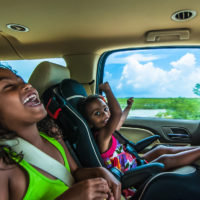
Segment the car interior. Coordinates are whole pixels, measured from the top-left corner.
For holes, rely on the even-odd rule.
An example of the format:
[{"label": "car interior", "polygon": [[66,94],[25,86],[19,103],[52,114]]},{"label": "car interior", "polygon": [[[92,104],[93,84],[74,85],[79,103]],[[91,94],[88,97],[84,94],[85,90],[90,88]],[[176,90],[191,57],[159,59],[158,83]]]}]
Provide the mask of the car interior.
[{"label": "car interior", "polygon": [[[1,18],[0,23],[1,28],[0,35],[0,62],[5,65],[10,65],[14,68],[16,63],[21,64],[21,69],[17,71],[23,78],[23,73],[30,70],[27,80],[38,90],[40,97],[49,88],[58,84],[67,79],[75,80],[81,85],[81,89],[85,95],[100,93],[98,89],[99,84],[108,81],[113,89],[116,96],[123,108],[128,97],[134,97],[134,104],[133,115],[129,115],[119,132],[124,137],[135,144],[139,141],[156,136],[154,140],[138,153],[140,155],[157,145],[163,144],[167,145],[196,146],[200,145],[200,66],[199,62],[200,30],[200,2],[196,0],[174,0],[162,1],[158,0],[144,1],[131,0],[124,1],[116,0],[104,1],[94,1],[90,0],[80,1],[61,0],[57,1],[28,1],[23,0],[14,2],[0,0],[2,9],[0,14]],[[86,139],[81,139],[80,146],[72,142],[72,134],[65,140],[72,149],[77,160],[81,161],[79,154],[82,150],[91,152],[91,166],[100,166],[94,162],[97,146],[93,150],[94,140]],[[146,107],[150,106],[152,100],[160,103],[158,107],[148,109],[157,113],[153,116],[148,116]],[[148,189],[147,193],[141,192],[141,199],[149,199]],[[65,104],[74,111],[74,105],[65,99]],[[159,58],[172,58],[166,65]],[[62,59],[65,64],[55,63],[53,59]],[[70,86],[66,86],[68,91],[78,95]],[[189,168],[189,172],[182,172],[194,175],[194,168]],[[74,130],[81,121],[75,119]],[[80,164],[89,164],[85,157]],[[154,185],[154,193],[158,188],[159,183]],[[137,116],[137,111],[145,113]],[[41,59],[36,65],[35,59]],[[88,145],[88,149],[84,148],[84,143]],[[74,115],[67,114],[73,119]],[[149,185],[142,188],[150,188]],[[142,100],[144,104],[140,107]],[[140,171],[140,176],[144,172]],[[130,179],[130,175],[126,176]]]}]

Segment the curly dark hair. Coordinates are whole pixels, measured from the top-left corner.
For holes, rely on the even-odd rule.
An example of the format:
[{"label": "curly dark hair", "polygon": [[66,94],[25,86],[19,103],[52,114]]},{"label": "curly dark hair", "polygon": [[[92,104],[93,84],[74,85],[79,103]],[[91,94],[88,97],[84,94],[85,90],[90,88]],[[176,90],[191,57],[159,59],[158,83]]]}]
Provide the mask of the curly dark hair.
[{"label": "curly dark hair", "polygon": [[[2,159],[5,164],[15,164],[17,160],[17,162],[20,162],[23,158],[23,154],[21,153],[17,154],[13,151],[11,147],[7,145],[0,145],[0,159]],[[12,139],[16,137],[17,136],[16,132],[12,131],[6,129],[0,125],[0,140],[5,139]],[[13,158],[15,158],[16,161],[15,162]]]},{"label": "curly dark hair", "polygon": [[97,99],[102,99],[102,96],[100,95],[95,94],[93,95],[89,95],[88,97],[82,98],[81,99],[78,103],[78,110],[85,119],[88,120],[88,115],[86,114],[88,114],[87,110],[87,106],[91,103]]},{"label": "curly dark hair", "polygon": [[21,78],[18,74],[18,72],[12,68],[12,67],[8,65],[3,65],[0,61],[0,69],[5,69],[9,70],[17,76]]},{"label": "curly dark hair", "polygon": [[37,123],[38,130],[42,132],[43,132],[49,136],[57,139],[62,138],[63,138],[62,130],[60,128],[57,124],[54,119],[52,119],[48,114],[46,117]]}]

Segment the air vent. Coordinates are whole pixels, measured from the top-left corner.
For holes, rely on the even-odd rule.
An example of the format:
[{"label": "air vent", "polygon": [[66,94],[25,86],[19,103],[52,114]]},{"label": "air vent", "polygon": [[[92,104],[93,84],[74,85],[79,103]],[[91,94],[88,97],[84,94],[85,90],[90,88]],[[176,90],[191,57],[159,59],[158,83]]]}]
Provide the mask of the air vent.
[{"label": "air vent", "polygon": [[175,21],[186,21],[191,19],[195,17],[197,13],[195,12],[197,11],[191,10],[180,10],[182,11],[178,11],[173,14],[171,18]]},{"label": "air vent", "polygon": [[8,24],[6,25],[7,27],[8,28],[15,31],[22,32],[28,32],[29,30],[30,29],[22,25],[16,24]]}]

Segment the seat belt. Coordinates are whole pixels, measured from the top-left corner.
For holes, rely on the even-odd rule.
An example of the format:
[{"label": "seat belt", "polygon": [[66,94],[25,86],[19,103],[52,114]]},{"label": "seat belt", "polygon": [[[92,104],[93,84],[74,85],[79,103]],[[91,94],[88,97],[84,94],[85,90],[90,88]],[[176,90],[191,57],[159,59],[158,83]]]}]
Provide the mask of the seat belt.
[{"label": "seat belt", "polygon": [[36,147],[25,140],[21,138],[17,137],[17,138],[9,140],[2,140],[0,141],[0,145],[7,145],[9,146],[18,154],[22,152],[24,156],[24,160],[33,165],[45,171],[50,174],[59,179],[63,182],[68,186],[70,187],[74,183],[74,179],[71,174],[66,168],[66,167],[56,160],[50,156],[40,150]]}]

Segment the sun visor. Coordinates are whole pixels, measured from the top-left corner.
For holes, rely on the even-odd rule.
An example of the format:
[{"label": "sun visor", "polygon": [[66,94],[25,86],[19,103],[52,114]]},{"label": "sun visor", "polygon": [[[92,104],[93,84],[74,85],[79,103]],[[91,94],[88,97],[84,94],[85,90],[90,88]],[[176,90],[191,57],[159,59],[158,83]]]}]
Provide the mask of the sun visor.
[{"label": "sun visor", "polygon": [[0,60],[8,60],[13,59],[11,60],[17,59],[15,60],[19,59],[23,59],[22,58],[16,50],[11,42],[11,39],[13,40],[17,40],[15,38],[10,38],[12,37],[11,36],[3,34],[3,32],[0,32]]}]

